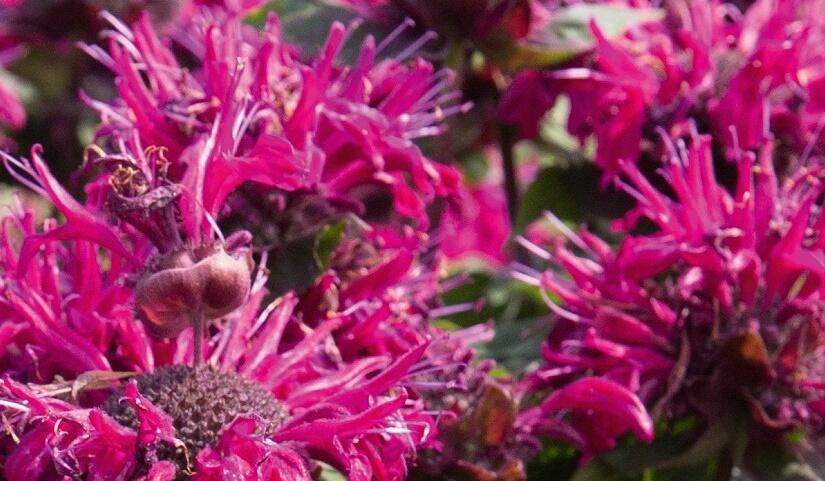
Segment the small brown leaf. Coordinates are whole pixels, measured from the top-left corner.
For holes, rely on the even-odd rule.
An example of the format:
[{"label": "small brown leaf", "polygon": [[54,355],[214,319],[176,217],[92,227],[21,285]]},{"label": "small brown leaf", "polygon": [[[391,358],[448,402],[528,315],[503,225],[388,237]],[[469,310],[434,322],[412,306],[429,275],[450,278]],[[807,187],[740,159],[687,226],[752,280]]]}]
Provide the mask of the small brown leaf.
[{"label": "small brown leaf", "polygon": [[137,372],[88,371],[78,376],[75,380],[71,382],[71,393],[73,398],[77,398],[78,394],[82,392],[101,389],[113,388],[114,381],[134,376]]},{"label": "small brown leaf", "polygon": [[510,393],[500,386],[492,383],[485,387],[474,413],[476,424],[481,431],[481,439],[486,446],[493,447],[501,446],[504,442],[508,433],[516,419],[517,413],[517,407]]}]

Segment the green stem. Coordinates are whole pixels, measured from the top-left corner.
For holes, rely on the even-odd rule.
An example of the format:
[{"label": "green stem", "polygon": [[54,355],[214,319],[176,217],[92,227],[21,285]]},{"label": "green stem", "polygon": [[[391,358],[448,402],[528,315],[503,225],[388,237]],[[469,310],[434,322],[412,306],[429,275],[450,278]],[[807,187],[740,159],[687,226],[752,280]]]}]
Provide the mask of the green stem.
[{"label": "green stem", "polygon": [[[504,176],[504,189],[506,198],[509,220],[513,235],[515,235],[517,217],[519,213],[520,199],[520,194],[515,163],[515,147],[516,137],[514,127],[503,125],[499,127],[499,142],[502,158],[502,165]],[[514,259],[523,263],[528,263],[529,257],[526,251],[513,241],[509,247],[510,252]]]},{"label": "green stem", "polygon": [[515,225],[517,215],[519,208],[519,191],[516,173],[514,149],[515,145],[515,135],[512,127],[506,126],[501,126],[499,132],[499,140],[502,158],[502,164],[504,176],[504,187],[511,226]]}]

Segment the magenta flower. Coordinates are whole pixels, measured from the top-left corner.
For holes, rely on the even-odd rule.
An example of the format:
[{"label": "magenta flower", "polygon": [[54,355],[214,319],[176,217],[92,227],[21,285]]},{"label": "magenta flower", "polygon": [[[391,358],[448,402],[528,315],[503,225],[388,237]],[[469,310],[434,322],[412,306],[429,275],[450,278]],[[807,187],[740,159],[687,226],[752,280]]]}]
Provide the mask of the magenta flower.
[{"label": "magenta flower", "polygon": [[560,95],[569,96],[572,108],[567,126],[570,133],[583,140],[592,137],[597,141],[596,162],[604,171],[606,182],[621,171],[619,164],[638,161],[640,156],[657,157],[655,127],[662,127],[672,136],[677,137],[689,132],[689,118],[698,119],[731,153],[739,148],[755,149],[772,136],[798,151],[818,135],[821,107],[817,92],[822,70],[822,56],[818,48],[824,32],[817,1],[801,0],[784,3],[764,0],[752,3],[744,12],[728,2],[667,3],[664,18],[634,27],[619,38],[606,39],[595,23],[590,24],[595,43],[592,53],[581,60],[581,66],[554,71],[526,71],[517,76],[503,98],[500,113],[501,119],[518,126],[523,138],[534,138],[537,134],[539,121]]},{"label": "magenta flower", "polygon": [[345,239],[336,250],[331,261],[330,270],[320,277],[307,292],[300,307],[304,322],[310,326],[321,325],[328,316],[329,307],[343,312],[341,325],[334,334],[341,353],[345,360],[356,359],[365,355],[381,355],[397,357],[432,337],[437,337],[440,332],[429,326],[429,321],[437,312],[434,300],[441,290],[437,269],[422,262],[423,251],[416,238],[397,238],[394,233],[371,230],[363,233],[365,240]]},{"label": "magenta flower", "polygon": [[[606,180],[615,173],[621,160],[635,162],[639,155],[644,128],[649,118],[660,119],[675,123],[684,120],[698,89],[704,85],[707,53],[693,43],[682,44],[675,33],[669,32],[664,23],[647,23],[633,29],[622,39],[616,41],[605,38],[595,22],[591,21],[590,28],[596,43],[591,57],[592,65],[554,71],[525,70],[516,77],[501,101],[500,116],[504,121],[518,126],[522,137],[533,138],[538,134],[538,125],[547,110],[554,105],[559,95],[568,95],[572,104],[567,126],[570,133],[579,138],[582,143],[592,135],[597,141],[595,162],[605,170]],[[531,102],[532,92],[541,92],[536,101]],[[644,56],[635,57],[629,51],[636,52],[645,52]]]},{"label": "magenta flower", "polygon": [[[747,151],[735,159],[739,179],[731,192],[715,180],[710,137],[694,134],[688,142],[667,143],[669,154],[661,173],[674,197],[662,193],[631,163],[624,163],[621,185],[639,204],[618,225],[627,233],[616,250],[585,230],[575,234],[551,216],[568,241],[559,240],[547,251],[524,239],[523,245],[555,266],[541,275],[521,266],[515,274],[549,292],[546,300],[559,321],[544,347],[545,366],[525,381],[529,389],[552,386],[556,389],[533,413],[589,454],[610,448],[618,435],[630,429],[644,441],[653,436],[651,418],[697,414],[709,423],[746,405],[754,423],[779,431],[799,427],[818,434],[825,428],[825,365],[822,361],[823,321],[822,315],[825,255],[821,240],[822,217],[815,202],[822,192],[820,163],[808,158],[793,166],[783,181],[774,173],[771,144],[766,145],[757,156]],[[642,219],[656,227],[650,235],[631,233]]]},{"label": "magenta flower", "polygon": [[[435,425],[405,386],[419,369],[429,370],[429,362],[419,362],[428,345],[427,338],[398,356],[366,355],[344,361],[330,334],[344,323],[348,313],[331,312],[313,329],[300,322],[299,306],[312,302],[289,292],[263,308],[265,275],[259,270],[252,281],[241,255],[244,235],[237,234],[220,241],[197,240],[196,215],[182,209],[180,185],[168,183],[162,173],[163,161],[157,150],[146,157],[108,156],[96,161],[112,170],[105,183],[89,186],[93,206],[98,193],[108,189],[107,210],[121,222],[115,227],[104,222],[100,211],[76,203],[51,176],[35,149],[31,161],[5,158],[15,175],[25,184],[51,200],[67,220],[60,227],[50,220],[38,234],[29,212],[21,208],[4,219],[2,237],[4,284],[0,301],[5,349],[0,364],[4,378],[0,394],[0,406],[9,428],[0,442],[6,479],[10,481],[72,477],[95,479],[221,479],[228,474],[244,479],[312,479],[313,460],[324,461],[346,473],[353,480],[401,480],[406,472],[406,456],[430,441]],[[180,332],[193,312],[213,318],[202,350],[208,365],[192,367],[181,364],[198,353],[197,330]],[[110,380],[130,373],[112,375],[113,368],[145,372],[129,382],[123,391],[106,395]],[[131,263],[148,264],[132,286],[121,279]],[[159,325],[167,339],[149,337],[146,328],[156,331]],[[300,338],[286,336],[294,325],[302,325]],[[168,216],[163,213],[174,206],[180,215]],[[135,321],[132,301],[144,323]],[[169,309],[150,310],[160,302]],[[234,277],[239,267],[247,279]],[[215,286],[216,279],[233,281]]]},{"label": "magenta flower", "polygon": [[[431,445],[418,451],[408,479],[432,479],[446,476],[480,480],[501,478],[512,481],[523,481],[526,475],[525,462],[538,452],[540,445],[531,431],[532,419],[521,416],[519,387],[509,379],[492,379],[489,374],[495,366],[493,360],[480,360],[472,346],[493,339],[492,324],[482,324],[446,333],[429,323],[434,319],[477,307],[475,303],[441,306],[433,301],[452,281],[439,282],[437,264],[433,266],[424,261],[433,256],[434,246],[420,240],[421,234],[408,229],[406,235],[398,236],[394,231],[375,229],[363,233],[363,239],[346,239],[332,257],[330,269],[303,297],[297,308],[303,323],[309,326],[321,325],[328,316],[326,309],[332,307],[341,311],[341,326],[332,333],[343,361],[350,362],[364,356],[402,356],[421,343],[433,339],[421,362],[430,368],[414,372],[406,385],[414,387],[428,408],[439,413],[438,436]],[[299,339],[301,333],[287,333]]]},{"label": "magenta flower", "polygon": [[[17,369],[3,369],[11,385],[1,398],[16,429],[3,442],[9,481],[36,475],[139,479],[218,479],[228,473],[242,478],[306,479],[322,460],[355,479],[402,479],[417,448],[437,445],[432,414],[439,412],[419,392],[456,385],[448,378],[470,362],[455,351],[427,345],[443,333],[429,325],[437,306],[439,256],[420,228],[428,226],[426,208],[438,197],[453,197],[459,185],[456,172],[426,159],[411,140],[438,132],[437,120],[464,106],[441,108],[446,72],[434,73],[429,63],[402,58],[373,62],[379,49],[368,39],[357,67],[340,69],[332,62],[347,33],[340,24],[333,27],[326,50],[314,65],[302,64],[279,39],[274,16],[263,35],[243,25],[235,15],[218,8],[199,10],[196,23],[176,37],[202,61],[192,75],[182,68],[143,17],[130,30],[115,20],[108,54],[93,46],[87,50],[117,73],[120,98],[109,104],[88,100],[105,118],[98,135],[104,148],[90,146],[83,173],[91,175],[85,206],[77,202],[53,179],[35,148],[31,161],[5,158],[15,178],[52,201],[66,221],[37,233],[31,225],[20,245],[9,248],[10,269],[23,279],[32,271],[77,262],[76,270],[59,282],[18,286],[28,304],[37,305],[44,289],[49,300],[83,298],[92,341],[55,303],[48,317],[71,342],[60,345],[57,335],[39,335],[50,328],[16,312],[9,317],[21,326],[12,351],[30,350],[31,356],[8,356]],[[288,231],[309,218],[299,206],[344,208],[371,216],[362,206],[376,196],[393,198],[396,215],[347,233],[330,258],[330,270],[300,297],[289,292],[264,307],[264,268],[254,272],[250,250],[251,236],[245,229],[225,237],[217,226],[240,217],[240,225],[256,232],[272,225],[271,217],[258,224],[244,207],[256,204],[248,191],[274,201],[260,211],[282,215]],[[109,379],[110,370],[143,372],[121,392],[104,393],[113,386],[101,381],[78,391],[81,399],[61,399],[45,421],[17,409],[27,396],[62,397],[66,387],[53,379]],[[201,395],[225,392],[208,411],[220,414],[203,421]],[[44,452],[34,468],[21,463],[27,452]],[[169,400],[193,391],[194,400],[183,408]],[[86,248],[83,259],[73,259],[74,245]],[[62,255],[53,261],[41,257],[55,249]],[[85,281],[106,291],[84,290]],[[63,441],[66,450],[50,449]],[[194,358],[195,368],[181,365]]]},{"label": "magenta flower", "polygon": [[[442,250],[448,259],[458,261],[473,259],[479,259],[492,268],[500,268],[510,259],[505,247],[511,235],[511,223],[507,195],[503,187],[505,174],[500,149],[488,145],[482,151],[487,163],[487,170],[484,177],[473,182],[465,179],[460,196],[455,204],[446,209],[441,219],[440,234],[443,238],[441,245]],[[534,177],[538,162],[536,158],[521,159],[516,174],[518,179],[528,183]]]},{"label": "magenta flower", "polygon": [[[281,192],[310,188],[307,179],[318,175],[319,164],[298,164],[295,155],[273,164],[272,152],[293,152],[285,137],[258,138],[246,159],[229,155],[244,142],[240,131],[223,131],[228,125],[218,121],[190,146],[142,146],[152,136],[128,125],[121,130],[107,127],[115,155],[92,146],[85,167],[101,173],[86,187],[87,205],[78,204],[53,178],[35,148],[30,161],[4,158],[14,177],[51,201],[66,220],[61,226],[52,221],[42,233],[21,221],[22,245],[7,237],[7,272],[15,272],[13,295],[8,296],[11,352],[8,367],[2,366],[10,384],[2,399],[17,430],[8,435],[21,441],[20,448],[8,444],[6,476],[11,481],[41,475],[173,479],[187,474],[196,479],[217,479],[223,471],[248,478],[273,475],[288,479],[308,479],[313,460],[322,460],[347,473],[350,479],[402,479],[409,455],[430,442],[436,428],[412,388],[446,383],[429,379],[432,374],[455,366],[441,354],[422,356],[431,337],[440,333],[428,327],[430,298],[438,285],[435,271],[419,262],[424,234],[411,229],[373,228],[351,248],[345,240],[332,258],[333,270],[301,298],[289,293],[262,309],[265,279],[261,271],[251,280],[250,235],[244,230],[224,238],[213,219],[226,196],[245,180]],[[54,401],[51,415],[43,417],[18,408],[31,396],[60,396],[64,385],[53,391],[53,378],[77,379],[75,387],[114,368],[145,372],[121,394],[83,393],[82,404]],[[204,392],[227,392],[210,411],[221,412],[205,426],[198,414],[198,396],[186,410],[170,401],[195,388]],[[82,326],[78,326],[62,306],[83,298]],[[37,465],[22,464],[27,452],[44,452]],[[59,281],[53,278],[57,264],[75,266]],[[180,363],[204,357],[209,365],[191,368]],[[54,302],[45,313],[39,310],[44,298]],[[62,442],[67,450],[55,452],[50,447]],[[418,182],[436,178],[430,169]],[[45,281],[30,273],[46,271]],[[238,103],[228,102],[228,117]],[[261,164],[265,170],[241,170]],[[238,406],[237,399],[250,399],[250,403]]]},{"label": "magenta flower", "polygon": [[504,247],[510,236],[510,221],[507,209],[506,195],[500,185],[489,183],[485,183],[464,189],[459,207],[446,212],[441,224],[441,229],[445,238],[442,249],[449,259],[460,260],[477,257],[494,267],[500,267],[508,260]]},{"label": "magenta flower", "polygon": [[288,193],[317,193],[328,203],[364,213],[364,203],[374,196],[390,196],[397,216],[427,226],[426,208],[437,198],[453,196],[458,190],[458,173],[426,158],[411,140],[440,132],[439,120],[466,107],[462,105],[446,106],[456,95],[441,92],[451,75],[446,71],[434,71],[433,66],[422,59],[406,61],[411,52],[383,60],[376,60],[384,48],[369,37],[361,47],[360,57],[352,67],[339,67],[334,60],[347,37],[346,27],[334,23],[320,57],[310,65],[300,62],[292,48],[281,41],[277,17],[271,16],[263,33],[244,25],[238,17],[200,8],[190,28],[179,36],[181,44],[193,54],[199,66],[191,73],[180,65],[167,42],[158,37],[145,17],[135,23],[131,30],[115,21],[108,53],[97,47],[86,47],[88,52],[116,73],[120,99],[110,104],[88,100],[104,119],[99,136],[168,149],[169,176],[191,189],[203,179],[195,178],[185,166],[199,162],[205,164],[204,179],[222,179],[209,183],[202,200],[208,213],[217,218],[230,191],[247,182]]},{"label": "magenta flower", "polygon": [[[308,343],[280,353],[260,351],[246,352],[240,357],[251,361],[244,370],[254,370],[255,359],[278,358],[284,360],[272,373],[252,381],[251,371],[243,376],[227,366],[193,368],[179,365],[161,368],[130,381],[123,392],[113,394],[104,404],[85,409],[54,397],[73,389],[19,384],[6,377],[0,390],[3,414],[10,424],[4,439],[5,477],[11,481],[34,479],[62,479],[66,476],[87,476],[91,479],[172,479],[219,480],[228,475],[243,479],[311,480],[311,459],[328,461],[356,480],[383,479],[403,479],[406,471],[404,454],[429,437],[430,424],[425,417],[416,415],[404,392],[394,396],[384,396],[421,353],[421,348],[388,367],[382,359],[369,359],[344,371],[316,366],[304,354],[315,351]],[[383,372],[367,380],[366,375],[385,365]],[[259,337],[256,345],[273,343]]]},{"label": "magenta flower", "polygon": [[[0,84],[0,124],[7,128],[16,129],[22,128],[26,120],[26,115],[24,107],[14,86],[4,79]],[[3,38],[0,34],[0,66],[6,66],[14,60],[20,55],[20,46],[14,38]]]}]

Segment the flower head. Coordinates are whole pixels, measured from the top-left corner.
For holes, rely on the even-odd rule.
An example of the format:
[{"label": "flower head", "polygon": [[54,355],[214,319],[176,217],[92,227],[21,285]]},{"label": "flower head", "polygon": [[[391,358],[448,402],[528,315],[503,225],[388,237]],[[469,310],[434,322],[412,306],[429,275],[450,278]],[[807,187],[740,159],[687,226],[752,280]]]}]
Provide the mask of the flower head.
[{"label": "flower head", "polygon": [[[544,349],[546,365],[527,381],[528,385],[559,387],[535,412],[558,419],[570,412],[570,437],[590,453],[611,447],[619,434],[630,428],[642,439],[652,439],[651,417],[696,414],[710,423],[745,405],[754,423],[778,430],[799,426],[816,434],[825,428],[823,379],[825,375],[821,344],[823,333],[823,283],[822,216],[816,201],[822,193],[822,173],[818,161],[806,159],[782,181],[774,171],[771,144],[762,148],[758,156],[747,151],[735,159],[739,179],[731,191],[715,179],[710,137],[694,134],[688,141],[666,142],[670,153],[661,172],[671,194],[664,194],[631,163],[623,164],[623,187],[638,203],[619,225],[628,232],[616,250],[587,231],[574,233],[555,220],[567,239],[546,251],[525,240],[524,245],[553,263],[555,268],[539,275],[521,267],[517,275],[542,287],[549,295],[545,298],[559,320]],[[632,230],[645,221],[651,234],[634,234]]]},{"label": "flower head", "polygon": [[[323,460],[349,474],[350,479],[402,479],[406,471],[404,454],[426,439],[430,429],[426,417],[419,416],[404,392],[394,396],[385,394],[421,353],[421,349],[389,366],[374,358],[370,369],[354,365],[350,372],[316,366],[302,352],[315,352],[304,345],[282,352],[281,379],[257,377],[205,366],[194,368],[186,366],[164,367],[134,379],[103,403],[87,409],[58,398],[65,391],[52,386],[24,385],[5,378],[0,389],[3,416],[8,422],[5,443],[5,477],[11,481],[30,479],[61,479],[65,476],[87,476],[93,479],[175,479],[218,480],[227,472],[244,479],[278,476],[284,479],[311,480],[312,460]],[[384,365],[387,369],[368,380],[365,375]],[[39,453],[33,463],[29,454]],[[262,353],[251,352],[250,360]]]},{"label": "flower head", "polygon": [[[572,100],[567,129],[583,141],[593,136],[597,142],[595,161],[603,170],[607,182],[620,172],[622,163],[637,163],[640,157],[658,159],[656,126],[663,128],[672,136],[682,136],[690,131],[690,119],[694,119],[731,153],[740,148],[754,149],[773,136],[780,141],[779,147],[799,150],[819,135],[821,111],[817,98],[818,80],[822,73],[822,60],[818,46],[825,31],[818,15],[819,2],[806,0],[787,2],[763,1],[753,2],[741,12],[732,2],[667,2],[660,19],[638,25],[616,38],[608,38],[594,21],[590,26],[594,42],[592,53],[571,68],[552,71],[527,70],[517,76],[504,97],[500,111],[501,118],[518,126],[522,136],[532,138],[537,136],[540,119],[562,94]],[[537,91],[541,92],[536,103],[530,103]]]},{"label": "flower head", "polygon": [[[129,27],[106,13],[108,49],[86,45],[85,50],[115,73],[119,98],[106,102],[84,98],[103,118],[80,175],[87,179],[84,202],[77,201],[53,176],[36,146],[27,160],[2,155],[11,175],[51,202],[62,219],[36,225],[22,204],[5,220],[0,242],[3,277],[0,293],[0,413],[5,425],[0,442],[4,479],[123,479],[127,480],[314,479],[322,461],[356,481],[405,479],[416,454],[426,449],[427,474],[445,465],[480,478],[500,474],[523,480],[523,460],[538,444],[519,420],[515,384],[489,378],[492,362],[479,362],[469,344],[489,337],[488,325],[447,334],[429,323],[435,316],[471,306],[439,306],[441,259],[438,231],[427,232],[430,213],[459,193],[458,172],[426,158],[413,140],[440,132],[442,118],[467,108],[444,90],[452,75],[410,55],[420,42],[395,57],[382,59],[386,44],[366,39],[353,66],[336,60],[350,30],[335,23],[317,60],[307,61],[281,39],[277,17],[270,16],[262,32],[247,26],[239,15],[259,2],[202,2],[184,28],[167,38],[143,15]],[[267,292],[266,257],[287,243],[331,226],[345,231],[316,261],[321,272],[303,292]],[[436,419],[443,416],[451,435],[437,441]],[[480,446],[462,447],[462,436],[483,436]]]},{"label": "flower head", "polygon": [[[249,233],[242,230],[225,237],[215,221],[225,198],[244,181],[286,196],[293,191],[333,198],[331,187],[319,184],[324,173],[309,160],[323,151],[303,138],[301,153],[295,150],[287,133],[278,129],[280,106],[234,97],[249,71],[239,67],[219,109],[201,103],[202,97],[168,99],[159,110],[175,128],[162,132],[153,124],[120,122],[151,104],[129,103],[130,93],[124,86],[123,112],[96,104],[115,119],[101,129],[107,133],[105,148],[90,147],[85,167],[91,175],[85,205],[77,201],[54,179],[36,147],[30,159],[3,158],[17,180],[51,201],[66,220],[37,230],[25,209],[7,219],[5,271],[11,274],[2,298],[8,344],[2,400],[3,415],[13,425],[2,442],[6,479],[79,477],[141,479],[218,479],[226,472],[249,479],[265,476],[310,480],[314,461],[325,461],[355,480],[404,478],[408,458],[435,435],[435,425],[415,391],[429,372],[439,371],[440,356],[423,356],[432,337],[425,302],[437,284],[436,272],[418,263],[423,233],[411,228],[367,227],[370,234],[360,241],[342,242],[331,258],[333,269],[302,296],[287,292],[264,306],[266,275],[252,269]],[[410,141],[385,136],[387,161],[412,175],[412,182],[428,190],[443,177]],[[399,64],[384,64],[388,78],[412,76],[403,86],[378,81],[382,99],[409,95],[418,75]],[[399,107],[394,101],[367,108],[345,102],[343,96],[329,100],[390,129],[417,120],[377,118],[378,109]],[[113,41],[113,62],[129,59],[117,43],[152,37],[147,22],[137,23],[141,29]],[[105,381],[113,368],[144,372],[118,391]],[[212,122],[210,128],[185,128],[176,108],[190,101],[195,123]],[[307,82],[299,91],[317,93],[313,69],[290,60]],[[204,419],[199,408],[208,388],[213,416]],[[25,464],[26,452],[43,452],[37,463]],[[323,128],[325,142],[337,143],[337,132]],[[192,357],[208,364],[192,367],[181,364]],[[328,152],[352,152],[346,141]],[[322,120],[307,112],[311,127],[336,116]],[[264,42],[263,55],[271,55],[276,44]],[[333,42],[340,42],[343,29],[333,29]],[[269,89],[284,83],[262,79]],[[80,302],[79,312],[63,308]],[[285,66],[273,66],[272,72],[284,73]],[[31,399],[42,399],[34,413]],[[439,92],[424,93],[427,103]],[[287,108],[300,110],[301,100]]]},{"label": "flower head", "polygon": [[[520,407],[521,393],[512,378],[500,377],[496,380],[489,374],[496,364],[490,359],[479,360],[470,345],[493,338],[491,322],[451,332],[431,346],[430,356],[440,356],[442,360],[461,366],[460,370],[444,369],[428,380],[416,378],[416,382],[430,384],[431,388],[424,391],[428,406],[439,409],[442,414],[439,425],[438,445],[421,449],[418,461],[411,472],[410,479],[419,480],[438,478],[479,480],[524,481],[526,477],[526,462],[540,450],[541,445],[533,432],[532,420],[524,416]],[[446,377],[457,389],[441,390],[432,382]]]},{"label": "flower head", "polygon": [[[54,222],[47,222],[45,233],[37,234],[28,211],[21,209],[3,220],[4,287],[1,299],[5,351],[0,366],[4,377],[0,389],[0,405],[8,427],[1,442],[6,480],[60,479],[64,476],[86,476],[92,479],[219,479],[225,471],[249,480],[265,475],[310,480],[313,459],[328,462],[354,479],[400,479],[406,471],[405,455],[427,442],[435,427],[403,385],[428,346],[424,341],[400,356],[363,356],[345,362],[329,335],[342,324],[342,316],[332,313],[316,328],[303,327],[301,339],[286,338],[285,332],[298,322],[299,297],[290,292],[261,309],[265,294],[263,272],[259,272],[237,309],[221,307],[203,348],[208,366],[191,367],[180,364],[196,350],[197,341],[189,332],[164,340],[151,337],[132,315],[132,300],[141,307],[141,281],[132,289],[120,281],[124,265],[118,253],[99,244],[91,231],[81,236],[72,226],[53,236]],[[109,381],[131,373],[112,375],[113,367],[146,372],[112,394],[101,396],[101,389],[111,389]],[[233,263],[225,252],[206,256],[208,269],[194,265],[186,275],[214,274],[216,263]],[[46,169],[32,187],[55,186]],[[80,205],[74,215],[91,225],[92,213]],[[228,289],[205,295],[207,304],[222,299]],[[127,240],[127,232],[107,226],[105,232]],[[40,247],[23,256],[33,238]],[[167,286],[157,279],[151,289]],[[232,253],[231,237],[223,244]],[[28,456],[40,452],[34,463]],[[166,302],[175,296],[159,296]],[[204,418],[204,402],[210,415]]]},{"label": "flower head", "polygon": [[[367,38],[361,48],[359,59],[351,66],[339,67],[335,60],[348,34],[343,24],[334,24],[319,58],[310,65],[299,60],[293,48],[281,41],[277,17],[271,16],[261,33],[220,9],[201,9],[189,29],[179,37],[198,63],[193,73],[182,67],[167,42],[158,37],[146,18],[139,19],[131,29],[114,21],[108,52],[90,45],[86,50],[116,73],[120,99],[111,103],[88,100],[105,120],[99,131],[101,137],[167,149],[170,177],[194,191],[197,185],[203,185],[202,205],[212,217],[230,214],[221,209],[228,194],[246,182],[282,191],[283,195],[273,200],[270,210],[276,212],[293,197],[312,192],[328,203],[364,213],[364,206],[371,196],[389,196],[398,215],[423,227],[427,225],[426,207],[436,199],[456,193],[458,177],[454,170],[427,159],[412,140],[440,132],[438,121],[466,107],[461,105],[446,106],[456,97],[441,90],[451,77],[448,71],[435,71],[432,65],[421,59],[407,61],[408,51],[395,58],[376,60],[384,47]],[[200,178],[187,165],[204,164]]]}]

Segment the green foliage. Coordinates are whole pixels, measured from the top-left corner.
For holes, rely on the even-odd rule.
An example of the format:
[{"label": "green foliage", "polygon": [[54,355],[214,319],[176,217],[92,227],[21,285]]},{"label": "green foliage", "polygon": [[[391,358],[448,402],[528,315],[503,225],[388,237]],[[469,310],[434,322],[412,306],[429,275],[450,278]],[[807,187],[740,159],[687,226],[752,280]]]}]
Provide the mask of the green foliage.
[{"label": "green foliage", "polygon": [[587,4],[581,3],[557,10],[550,21],[542,32],[545,36],[541,39],[550,44],[591,45],[594,40],[590,32],[589,24],[592,20],[606,37],[617,37],[632,27],[661,19],[665,15],[662,10],[647,8],[633,8],[619,4]]},{"label": "green foliage", "polygon": [[[256,26],[262,26],[265,22],[269,11],[277,14],[281,23],[284,40],[300,47],[303,55],[310,56],[316,55],[325,44],[331,24],[336,21],[347,25],[360,19],[356,14],[349,10],[333,3],[322,0],[274,0],[247,17],[247,22]],[[342,61],[353,61],[357,56],[361,43],[366,36],[371,34],[380,39],[386,32],[378,26],[370,23],[364,23],[351,34],[340,54]]]},{"label": "green foliage", "polygon": [[590,225],[597,233],[609,235],[608,219],[621,217],[632,204],[629,196],[612,188],[601,191],[599,185],[601,173],[597,167],[589,162],[565,166],[550,166],[541,170],[522,196],[514,227],[516,233],[520,233],[546,211],[551,211],[562,220],[570,222],[574,225],[585,223]]},{"label": "green foliage", "polygon": [[792,452],[805,439],[794,431],[780,436],[773,442],[753,439],[749,434],[754,431],[746,412],[737,411],[721,416],[715,423],[705,426],[692,417],[683,419],[671,425],[659,424],[656,438],[651,444],[644,444],[629,437],[623,440],[617,448],[593,459],[572,476],[571,481],[718,481],[727,479],[762,481],[821,481],[816,468]]},{"label": "green foliage", "polygon": [[575,471],[579,460],[579,456],[575,449],[565,444],[553,442],[554,443],[547,443],[542,450],[527,466],[527,476],[529,480],[556,481],[560,481],[569,480]]},{"label": "green foliage", "polygon": [[504,323],[500,322],[496,324],[495,337],[491,342],[479,347],[479,356],[492,358],[510,371],[517,372],[522,372],[526,366],[541,359],[540,346],[547,337],[551,327],[546,316],[534,318],[524,318],[517,321]]},{"label": "green foliage", "polygon": [[331,225],[325,226],[315,240],[315,247],[313,253],[316,264],[321,270],[328,268],[330,264],[331,257],[335,249],[344,237],[346,226],[346,222],[342,221]]},{"label": "green foliage", "polygon": [[321,273],[329,267],[331,257],[335,249],[344,238],[350,220],[343,220],[323,227],[317,233],[291,241],[278,249],[271,251],[267,267],[270,271],[268,286],[274,294],[279,295],[291,290],[301,291],[309,287]]},{"label": "green foliage", "polygon": [[293,241],[276,250],[270,251],[267,267],[270,272],[267,285],[273,296],[278,296],[292,290],[300,292],[311,286],[314,281],[321,272],[320,268],[316,260],[318,256],[315,247],[316,243],[313,236]]},{"label": "green foliage", "polygon": [[546,314],[547,309],[536,288],[513,280],[506,276],[496,276],[483,270],[470,274],[468,281],[462,285],[446,293],[442,297],[446,305],[456,304],[484,299],[485,303],[476,311],[458,313],[437,321],[437,326],[450,330],[461,328],[494,319],[496,323],[494,340],[478,347],[479,356],[493,358],[508,372],[522,372],[524,367],[540,358],[540,345],[546,337],[550,328],[549,320]]},{"label": "green foliage", "polygon": [[326,463],[318,462],[318,469],[320,472],[314,477],[319,481],[346,481],[346,476],[342,474],[342,473]]},{"label": "green foliage", "polygon": [[656,9],[633,8],[616,4],[577,4],[554,11],[552,18],[540,31],[531,33],[526,41],[516,42],[500,39],[488,45],[485,53],[498,65],[512,71],[525,68],[548,67],[563,63],[587,51],[593,47],[594,40],[589,27],[591,21],[596,23],[606,37],[616,37],[634,26],[659,19],[663,16],[663,11]]}]

